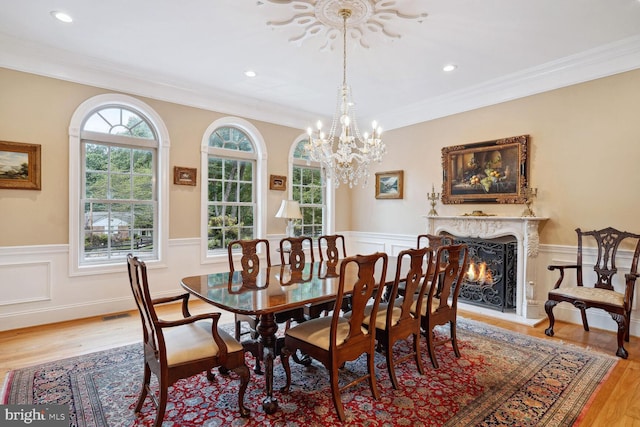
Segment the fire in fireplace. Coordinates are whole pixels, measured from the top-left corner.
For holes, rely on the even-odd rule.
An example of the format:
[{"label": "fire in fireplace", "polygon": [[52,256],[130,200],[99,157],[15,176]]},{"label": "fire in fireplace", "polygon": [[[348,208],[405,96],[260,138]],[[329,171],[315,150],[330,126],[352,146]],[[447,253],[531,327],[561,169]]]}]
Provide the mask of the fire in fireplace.
[{"label": "fire in fireplace", "polygon": [[459,294],[460,301],[484,307],[502,311],[515,311],[516,304],[517,264],[517,240],[512,236],[490,239],[486,239],[450,236],[455,244],[465,243],[469,249],[469,266]]}]

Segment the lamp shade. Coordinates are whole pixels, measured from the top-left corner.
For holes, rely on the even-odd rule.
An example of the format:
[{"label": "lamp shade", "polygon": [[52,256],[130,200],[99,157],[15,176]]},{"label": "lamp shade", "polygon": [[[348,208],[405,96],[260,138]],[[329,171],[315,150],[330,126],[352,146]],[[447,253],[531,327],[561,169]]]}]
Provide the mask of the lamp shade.
[{"label": "lamp shade", "polygon": [[275,217],[279,218],[294,219],[301,219],[302,217],[299,204],[297,201],[291,200],[283,200],[279,209],[275,216]]}]

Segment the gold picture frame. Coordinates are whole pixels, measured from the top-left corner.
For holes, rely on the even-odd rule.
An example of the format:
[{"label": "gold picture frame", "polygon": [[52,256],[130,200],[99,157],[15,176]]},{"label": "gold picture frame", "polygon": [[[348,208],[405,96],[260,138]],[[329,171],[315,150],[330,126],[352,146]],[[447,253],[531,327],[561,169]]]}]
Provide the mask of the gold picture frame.
[{"label": "gold picture frame", "polygon": [[397,170],[395,171],[379,172],[375,174],[376,178],[375,195],[376,199],[403,199],[403,170]]},{"label": "gold picture frame", "polygon": [[0,188],[11,189],[41,190],[41,145],[4,141],[0,141]]},{"label": "gold picture frame", "polygon": [[441,201],[445,204],[480,203],[523,204],[526,200],[524,192],[527,186],[528,172],[528,156],[529,134],[470,144],[442,148],[443,188]]},{"label": "gold picture frame", "polygon": [[174,184],[183,185],[196,186],[197,182],[197,168],[193,168],[174,166]]},{"label": "gold picture frame", "polygon": [[287,178],[286,176],[274,175],[270,175],[270,189],[273,190],[283,191],[286,190],[286,182]]}]

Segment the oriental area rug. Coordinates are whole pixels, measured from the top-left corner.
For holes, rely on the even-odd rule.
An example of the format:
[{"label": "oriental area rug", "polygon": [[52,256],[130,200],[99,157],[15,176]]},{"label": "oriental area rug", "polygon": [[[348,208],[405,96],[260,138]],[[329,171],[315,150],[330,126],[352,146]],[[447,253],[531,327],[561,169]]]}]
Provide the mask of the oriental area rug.
[{"label": "oriental area rug", "polygon": [[[317,361],[307,368],[292,362],[292,385],[289,394],[280,393],[279,389],[284,383],[284,371],[278,359],[274,363],[274,394],[281,407],[275,414],[265,415],[261,405],[264,394],[264,377],[253,373],[254,359],[246,355],[252,377],[244,400],[251,413],[250,418],[240,418],[237,409],[238,378],[232,373],[228,376],[217,375],[211,384],[204,374],[176,382],[169,390],[169,400],[163,426],[372,426],[570,426],[578,424],[582,412],[587,408],[602,382],[617,362],[615,357],[565,344],[549,339],[538,339],[504,330],[478,322],[460,318],[458,322],[458,338],[461,357],[456,359],[449,344],[436,348],[440,368],[432,368],[423,342],[424,375],[420,376],[412,359],[396,366],[400,389],[392,389],[383,354],[375,356],[380,399],[374,401],[366,381],[342,392],[347,418],[345,424],[339,421],[332,403],[328,373]],[[8,375],[0,404],[69,404],[71,426],[152,426],[156,409],[149,398],[138,417],[133,412],[140,388],[143,370],[142,343],[13,371]],[[347,363],[341,371],[341,384],[346,384],[356,375],[366,371],[366,357]],[[408,344],[398,343],[395,350],[399,354],[408,351]]]}]

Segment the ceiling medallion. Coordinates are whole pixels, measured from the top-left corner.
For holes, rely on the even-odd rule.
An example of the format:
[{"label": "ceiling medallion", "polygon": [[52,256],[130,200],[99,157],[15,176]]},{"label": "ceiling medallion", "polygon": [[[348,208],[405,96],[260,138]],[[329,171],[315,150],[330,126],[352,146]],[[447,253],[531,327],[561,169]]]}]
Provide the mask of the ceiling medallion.
[{"label": "ceiling medallion", "polygon": [[390,39],[399,39],[400,35],[389,30],[386,25],[392,21],[398,19],[422,22],[428,13],[412,14],[402,13],[398,8],[398,0],[265,0],[269,3],[291,6],[293,15],[290,19],[279,21],[270,21],[266,24],[272,27],[282,27],[293,26],[300,30],[297,34],[290,38],[289,41],[300,44],[306,39],[315,36],[319,36],[326,40],[321,49],[333,49],[333,44],[341,35],[343,23],[339,12],[343,9],[349,9],[352,13],[349,19],[348,26],[350,37],[357,40],[362,47],[369,48],[368,36],[379,34]]}]

